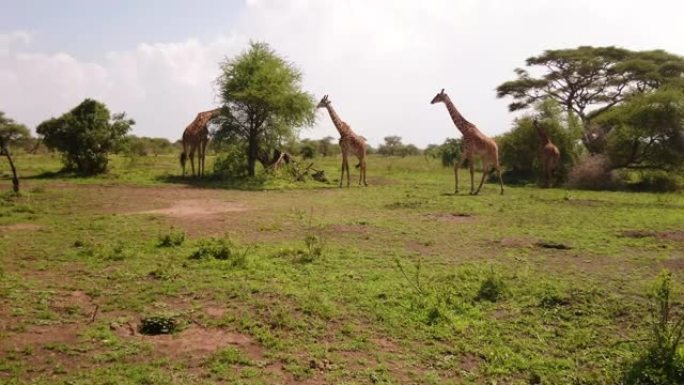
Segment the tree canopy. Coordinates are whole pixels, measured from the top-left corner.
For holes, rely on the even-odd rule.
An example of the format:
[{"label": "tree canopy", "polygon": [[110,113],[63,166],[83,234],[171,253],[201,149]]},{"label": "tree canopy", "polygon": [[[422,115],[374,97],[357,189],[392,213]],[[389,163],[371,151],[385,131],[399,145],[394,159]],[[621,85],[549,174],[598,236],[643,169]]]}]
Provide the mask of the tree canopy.
[{"label": "tree canopy", "polygon": [[0,150],[4,149],[10,146],[29,140],[31,136],[28,128],[24,125],[16,122],[12,119],[6,116],[4,112],[0,111]]},{"label": "tree canopy", "polygon": [[261,153],[269,153],[284,140],[294,135],[296,128],[314,124],[315,101],[312,96],[301,89],[302,74],[295,66],[279,56],[264,42],[251,42],[248,50],[233,58],[227,59],[220,64],[221,74],[217,80],[224,106],[222,113],[223,122],[215,135],[216,140],[238,143],[245,149],[249,177],[255,175],[255,165]]},{"label": "tree canopy", "polygon": [[497,97],[512,96],[513,102],[508,106],[511,111],[526,109],[546,97],[557,101],[566,111],[575,113],[585,125],[584,143],[591,153],[602,151],[597,141],[602,135],[592,134],[590,121],[635,94],[652,91],[664,86],[677,87],[684,87],[684,58],[661,50],[635,51],[614,47],[599,47],[583,46],[572,49],[548,50],[538,56],[531,57],[526,60],[526,65],[541,75],[536,76],[526,69],[518,68],[514,71],[519,78],[503,83],[497,87]]},{"label": "tree canopy", "polygon": [[671,89],[662,89],[652,93],[635,95],[595,120],[598,125],[606,128],[610,133],[607,138],[606,151],[611,161],[612,168],[643,169],[656,169],[670,171],[684,168],[684,92]]},{"label": "tree canopy", "polygon": [[96,174],[106,171],[108,152],[113,151],[135,122],[131,119],[127,119],[124,112],[111,116],[109,111],[104,104],[92,99],[86,99],[70,111],[57,118],[53,118],[43,122],[37,127],[37,132],[44,137],[43,141],[48,147],[62,152],[65,169],[76,171],[82,174]]}]

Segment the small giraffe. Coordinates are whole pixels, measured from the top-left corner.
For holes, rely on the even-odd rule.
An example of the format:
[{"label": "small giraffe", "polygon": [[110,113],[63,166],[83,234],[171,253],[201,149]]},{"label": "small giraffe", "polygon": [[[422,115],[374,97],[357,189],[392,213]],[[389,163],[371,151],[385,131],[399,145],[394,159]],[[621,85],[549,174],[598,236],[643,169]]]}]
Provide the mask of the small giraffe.
[{"label": "small giraffe", "polygon": [[359,163],[356,167],[360,169],[359,182],[360,186],[362,182],[367,187],[366,176],[366,143],[365,138],[354,133],[351,128],[346,122],[342,121],[333,108],[327,94],[325,95],[318,104],[316,108],[326,108],[328,111],[332,120],[340,135],[339,143],[342,155],[342,174],[340,180],[339,187],[342,187],[345,169],[347,173],[347,188],[350,184],[350,177],[348,159],[349,155],[354,155],[359,159]]},{"label": "small giraffe", "polygon": [[187,127],[183,132],[182,141],[183,151],[180,156],[180,162],[183,169],[183,177],[186,173],[185,167],[188,156],[190,158],[193,178],[195,176],[194,155],[196,150],[198,153],[198,173],[200,177],[204,176],[205,152],[208,141],[209,132],[208,129],[208,123],[218,115],[221,109],[220,108],[198,113],[195,119]]},{"label": "small giraffe", "polygon": [[544,129],[542,128],[537,119],[533,119],[533,124],[541,140],[540,153],[542,162],[544,183],[544,187],[551,187],[552,183],[552,176],[557,169],[560,161],[560,150],[552,142]]},{"label": "small giraffe", "polygon": [[[461,157],[454,167],[455,181],[455,193],[459,193],[458,170],[467,159],[469,165],[471,185],[470,195],[477,195],[481,188],[487,175],[491,172],[490,166],[497,171],[502,195],[504,192],[498,155],[498,148],[496,142],[479,131],[475,125],[467,121],[458,111],[443,88],[432,100],[431,104],[442,102],[444,103],[454,123],[463,136],[462,152]],[[478,157],[482,158],[482,168],[483,172],[482,179],[477,189],[474,192],[474,160]]]}]

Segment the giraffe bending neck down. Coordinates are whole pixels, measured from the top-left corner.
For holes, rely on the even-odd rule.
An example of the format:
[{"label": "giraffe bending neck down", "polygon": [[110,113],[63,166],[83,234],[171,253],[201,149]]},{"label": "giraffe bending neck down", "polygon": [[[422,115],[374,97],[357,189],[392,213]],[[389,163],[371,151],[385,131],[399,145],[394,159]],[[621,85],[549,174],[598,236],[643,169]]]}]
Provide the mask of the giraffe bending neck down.
[{"label": "giraffe bending neck down", "polygon": [[[454,167],[455,183],[455,193],[459,193],[459,184],[458,171],[467,159],[469,166],[471,184],[470,193],[472,196],[478,194],[483,185],[486,176],[493,170],[497,172],[501,190],[499,191],[502,195],[504,192],[498,155],[498,148],[496,142],[479,131],[477,127],[468,121],[462,116],[443,89],[432,99],[431,104],[439,103],[440,102],[444,103],[454,123],[463,136],[462,152],[461,157]],[[482,169],[483,173],[482,178],[477,190],[474,189],[474,160],[478,158],[482,159]]]},{"label": "giraffe bending neck down", "polygon": [[544,129],[539,123],[537,119],[533,119],[533,123],[534,127],[538,134],[541,142],[540,152],[542,163],[542,170],[544,179],[543,184],[544,187],[551,187],[553,176],[559,165],[560,161],[560,150],[552,142],[550,138]]},{"label": "giraffe bending neck down", "polygon": [[350,187],[350,177],[348,159],[351,154],[358,158],[359,162],[357,166],[360,170],[359,181],[359,185],[367,186],[366,177],[366,145],[365,138],[354,133],[349,125],[341,119],[332,106],[327,94],[325,95],[318,104],[316,108],[326,108],[333,122],[340,135],[339,143],[342,155],[342,172],[339,185],[341,188],[346,171],[347,177],[347,187]]},{"label": "giraffe bending neck down", "polygon": [[196,117],[185,129],[182,138],[183,151],[180,156],[180,161],[183,171],[183,176],[186,176],[186,162],[188,158],[190,159],[193,177],[196,176],[195,169],[194,158],[195,152],[197,152],[198,162],[198,170],[197,174],[204,177],[205,165],[205,153],[209,138],[208,125],[210,121],[218,116],[221,110],[221,108],[211,110],[198,113]]}]

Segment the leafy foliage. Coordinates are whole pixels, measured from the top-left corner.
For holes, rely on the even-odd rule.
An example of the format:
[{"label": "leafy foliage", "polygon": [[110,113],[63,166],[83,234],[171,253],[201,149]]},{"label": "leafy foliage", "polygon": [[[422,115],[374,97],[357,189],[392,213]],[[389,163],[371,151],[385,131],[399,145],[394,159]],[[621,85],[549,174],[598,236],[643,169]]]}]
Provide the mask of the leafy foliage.
[{"label": "leafy foliage", "polygon": [[67,170],[72,170],[85,175],[97,174],[106,171],[108,161],[107,156],[108,152],[113,151],[135,122],[131,119],[126,119],[125,113],[111,115],[105,104],[92,99],[87,99],[70,111],[57,118],[53,118],[42,123],[37,128],[37,132],[44,137],[44,142],[48,147],[62,152],[64,165]]},{"label": "leafy foliage", "polygon": [[440,146],[438,151],[441,162],[444,167],[453,167],[459,160],[461,156],[462,144],[462,140],[453,138],[447,138],[444,143]]},{"label": "leafy foliage", "polygon": [[20,145],[31,138],[30,132],[26,126],[18,123],[4,114],[4,112],[0,111],[0,150],[11,146]]},{"label": "leafy foliage", "polygon": [[526,70],[519,68],[515,70],[518,79],[503,83],[497,87],[497,97],[512,96],[514,101],[509,105],[509,110],[514,111],[531,107],[541,99],[551,98],[558,102],[566,111],[575,113],[585,125],[586,131],[583,140],[588,149],[593,153],[600,152],[600,144],[594,140],[602,135],[592,135],[590,121],[634,94],[654,90],[666,85],[683,86],[684,58],[661,50],[645,51],[634,51],[613,47],[600,47],[582,46],[573,49],[547,50],[541,55],[528,58],[526,62],[528,67],[540,67],[544,69],[543,75],[536,77]]},{"label": "leafy foliage", "polygon": [[506,170],[503,176],[506,183],[529,183],[540,177],[542,170],[542,165],[540,157],[541,142],[539,136],[533,126],[533,118],[537,119],[553,142],[558,147],[561,156],[559,166],[556,174],[557,182],[565,180],[569,172],[582,150],[579,140],[581,136],[581,123],[571,114],[564,113],[552,99],[546,99],[535,106],[536,111],[535,115],[526,115],[516,120],[514,128],[509,132],[499,137],[498,141],[501,162]]},{"label": "leafy foliage", "polygon": [[249,176],[255,176],[255,167],[260,151],[269,153],[284,140],[293,136],[297,127],[311,125],[314,120],[314,100],[312,96],[301,89],[302,74],[293,64],[280,57],[265,43],[251,42],[248,50],[234,58],[226,60],[220,64],[222,73],[217,80],[224,106],[222,113],[224,122],[216,133],[215,139],[238,144],[245,152],[247,159],[247,171]]},{"label": "leafy foliage", "polygon": [[659,385],[684,383],[684,352],[680,349],[684,335],[684,315],[675,313],[675,307],[672,298],[674,294],[671,273],[665,270],[658,279],[651,295],[652,301],[650,326],[651,330],[648,344],[644,351],[636,361],[632,363],[625,374],[624,383],[628,385]]},{"label": "leafy foliage", "polygon": [[406,145],[402,143],[402,138],[398,136],[389,136],[384,138],[385,143],[380,145],[377,150],[378,153],[385,156],[399,156],[404,157],[414,155],[419,155],[420,151],[415,145],[411,144]]},{"label": "leafy foliage", "polygon": [[620,105],[596,119],[596,123],[604,127],[610,133],[607,138],[606,152],[610,158],[613,168],[654,169],[672,171],[684,168],[684,91],[672,89],[662,89],[657,91],[633,96]]},{"label": "leafy foliage", "polygon": [[214,163],[214,176],[220,179],[230,180],[242,178],[248,176],[247,157],[244,151],[236,145],[225,145],[222,152],[217,158]]}]

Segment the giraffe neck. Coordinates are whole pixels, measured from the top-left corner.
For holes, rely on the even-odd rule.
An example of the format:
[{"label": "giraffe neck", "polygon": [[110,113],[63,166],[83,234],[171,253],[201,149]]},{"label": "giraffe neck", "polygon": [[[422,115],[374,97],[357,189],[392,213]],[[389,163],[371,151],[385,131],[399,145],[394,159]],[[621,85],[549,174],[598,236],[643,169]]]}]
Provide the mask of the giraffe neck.
[{"label": "giraffe neck", "polygon": [[469,122],[462,116],[448,96],[446,94],[444,102],[449,113],[454,123],[459,130],[464,136],[473,132],[474,126],[473,124]]},{"label": "giraffe neck", "polygon": [[545,145],[551,143],[549,136],[546,133],[542,128],[538,126],[537,129],[537,131],[543,145]]},{"label": "giraffe neck", "polygon": [[327,103],[326,107],[335,126],[342,137],[352,134],[351,130],[349,128],[340,118],[330,103]]}]

